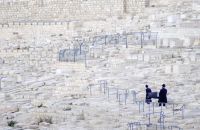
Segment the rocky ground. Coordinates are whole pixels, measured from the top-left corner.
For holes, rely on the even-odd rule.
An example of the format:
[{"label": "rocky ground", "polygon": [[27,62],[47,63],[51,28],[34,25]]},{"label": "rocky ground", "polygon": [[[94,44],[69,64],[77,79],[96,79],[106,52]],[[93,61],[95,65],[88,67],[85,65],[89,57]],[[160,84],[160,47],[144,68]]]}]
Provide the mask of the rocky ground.
[{"label": "rocky ground", "polygon": [[[60,25],[34,25],[30,24],[24,25],[13,25],[1,27],[0,36],[0,75],[1,79],[0,96],[0,129],[3,130],[76,130],[129,130],[129,126],[131,122],[138,122],[141,124],[148,124],[150,114],[150,125],[133,126],[133,130],[159,130],[163,129],[163,121],[165,129],[169,130],[181,128],[185,130],[200,130],[200,95],[199,91],[200,83],[200,55],[199,4],[191,3],[191,0],[185,0],[183,1],[156,1],[152,7],[146,8],[137,14],[129,14],[119,17],[113,17],[101,20],[91,21],[78,21]],[[154,45],[150,40],[141,48],[139,39],[134,43],[130,40],[128,48],[123,44],[118,44],[114,45],[109,42],[105,45],[92,45],[93,37],[97,35],[106,35],[121,34],[131,32],[143,32],[156,32],[156,45],[154,40]],[[73,48],[77,41],[75,38],[82,39],[87,45],[87,58],[86,63],[84,60],[73,62],[59,62],[59,50]],[[153,91],[159,91],[164,82],[168,91],[168,105],[162,109],[158,106],[156,98],[150,106],[144,103],[145,93],[145,85],[148,84]],[[164,117],[164,121],[160,120],[160,116]]]},{"label": "rocky ground", "polygon": [[[149,112],[148,105],[145,104],[144,110],[139,111],[139,104],[132,99],[131,89],[137,93],[137,101],[144,101],[144,96],[145,84],[149,84],[154,92],[159,90],[162,83],[167,84],[169,104],[163,110],[165,114],[165,127],[176,125],[187,130],[199,130],[199,91],[199,67],[198,48],[157,48],[147,47],[142,49],[135,46],[129,46],[129,48],[120,45],[116,46],[108,45],[94,52],[92,56],[88,57],[86,68],[83,61],[73,63],[57,62],[49,66],[50,70],[37,70],[33,72],[30,67],[13,67],[11,70],[6,63],[1,65],[2,75],[8,75],[2,81],[1,92],[0,90],[1,100],[1,129],[67,129],[71,130],[96,129],[128,129],[127,123],[132,122],[137,122],[148,123],[148,116],[144,116]],[[181,108],[184,104],[184,118],[182,120],[181,111],[173,113],[172,103],[176,103],[175,108]],[[105,94],[101,89],[99,81],[106,80],[109,91],[109,99],[108,96],[108,90],[105,90]],[[159,125],[159,115],[155,114],[151,117],[151,123]],[[125,106],[124,96],[126,88],[129,92],[127,102]],[[121,94],[121,102],[116,98],[117,88]],[[157,105],[157,100],[154,100],[155,104],[155,112],[160,112],[160,109]],[[13,76],[18,74],[23,75],[21,81]],[[144,129],[156,129],[153,126]],[[13,122],[14,127],[9,127],[8,122],[10,126]]]}]

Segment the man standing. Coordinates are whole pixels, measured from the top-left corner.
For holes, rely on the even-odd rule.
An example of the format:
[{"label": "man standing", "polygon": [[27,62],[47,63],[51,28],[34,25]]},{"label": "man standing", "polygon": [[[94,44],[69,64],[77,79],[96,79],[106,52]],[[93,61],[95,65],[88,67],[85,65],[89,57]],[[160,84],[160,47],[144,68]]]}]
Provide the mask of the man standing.
[{"label": "man standing", "polygon": [[146,103],[149,104],[150,104],[151,100],[151,96],[150,98],[149,96],[152,91],[151,90],[148,86],[149,85],[145,85],[146,89]]},{"label": "man standing", "polygon": [[164,107],[166,102],[167,104],[167,95],[166,97],[167,93],[167,89],[165,87],[165,83],[164,85],[163,83],[162,88],[159,93],[159,98],[158,103],[159,101],[159,106],[161,106],[163,104]]}]

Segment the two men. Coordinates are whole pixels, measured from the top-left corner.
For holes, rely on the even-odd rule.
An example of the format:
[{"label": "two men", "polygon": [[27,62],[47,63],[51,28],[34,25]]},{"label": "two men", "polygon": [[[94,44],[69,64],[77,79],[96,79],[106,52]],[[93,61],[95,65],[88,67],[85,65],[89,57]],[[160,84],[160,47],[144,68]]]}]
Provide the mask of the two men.
[{"label": "two men", "polygon": [[[167,89],[164,87],[166,87],[164,83],[162,86],[162,89],[160,90],[158,100],[159,98],[158,103],[159,101],[159,106],[163,105],[164,107],[166,102],[167,104]],[[151,96],[154,96],[151,94],[153,94],[151,90],[148,86],[149,85],[145,85],[146,89],[146,103],[149,104],[151,103],[149,102],[152,102],[151,98],[155,98]]]}]

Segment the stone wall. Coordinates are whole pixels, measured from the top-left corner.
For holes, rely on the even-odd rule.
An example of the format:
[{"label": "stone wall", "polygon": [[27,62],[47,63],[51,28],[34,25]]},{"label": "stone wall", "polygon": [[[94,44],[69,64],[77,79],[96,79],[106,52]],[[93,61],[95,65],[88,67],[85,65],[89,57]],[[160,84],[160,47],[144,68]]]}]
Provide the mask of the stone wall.
[{"label": "stone wall", "polygon": [[53,20],[58,21],[63,20],[84,20],[105,19],[106,17],[117,16],[121,16],[125,13],[129,13],[133,14],[140,10],[144,7],[149,5],[149,0],[29,0],[31,1],[25,0],[11,0],[7,1],[1,0],[0,3],[0,23],[5,23],[15,21],[19,21],[40,20]]}]

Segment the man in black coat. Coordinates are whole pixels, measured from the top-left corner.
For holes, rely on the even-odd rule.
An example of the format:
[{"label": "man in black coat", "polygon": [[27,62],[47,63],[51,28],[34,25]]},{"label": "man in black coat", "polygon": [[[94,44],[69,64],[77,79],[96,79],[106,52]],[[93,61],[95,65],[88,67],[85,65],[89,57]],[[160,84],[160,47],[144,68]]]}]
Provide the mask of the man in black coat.
[{"label": "man in black coat", "polygon": [[146,89],[146,102],[148,105],[151,101],[151,97],[149,97],[149,95],[152,91],[151,90],[148,86],[149,85],[145,85]]},{"label": "man in black coat", "polygon": [[166,102],[167,104],[167,89],[165,87],[165,83],[164,85],[163,83],[162,88],[159,93],[159,98],[158,103],[159,101],[159,106],[161,106],[163,104],[164,107]]}]

